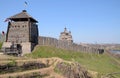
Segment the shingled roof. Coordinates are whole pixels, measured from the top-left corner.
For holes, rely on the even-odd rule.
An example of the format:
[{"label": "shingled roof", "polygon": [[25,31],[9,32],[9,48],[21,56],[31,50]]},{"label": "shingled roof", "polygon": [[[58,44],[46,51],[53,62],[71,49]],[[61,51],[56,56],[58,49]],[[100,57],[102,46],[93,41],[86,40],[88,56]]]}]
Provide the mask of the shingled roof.
[{"label": "shingled roof", "polygon": [[31,16],[28,14],[26,10],[21,11],[23,12],[17,14],[10,17],[8,18],[12,20],[19,19],[26,19],[27,18],[28,19],[29,18],[35,22],[37,22],[37,20],[36,20]]}]

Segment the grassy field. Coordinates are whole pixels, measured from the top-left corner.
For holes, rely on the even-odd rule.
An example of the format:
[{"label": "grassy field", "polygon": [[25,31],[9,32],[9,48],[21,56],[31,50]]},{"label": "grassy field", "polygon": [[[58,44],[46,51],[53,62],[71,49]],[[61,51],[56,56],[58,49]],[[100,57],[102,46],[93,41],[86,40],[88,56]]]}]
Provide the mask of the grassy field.
[{"label": "grassy field", "polygon": [[[43,46],[37,46],[34,51],[30,54],[26,55],[26,56],[34,58],[54,57],[58,57],[63,59],[66,60],[78,62],[83,66],[89,70],[95,71],[99,73],[101,75],[105,75],[111,73],[119,72],[120,73],[120,59],[117,59],[111,56],[107,53],[101,54],[102,55],[87,53],[77,52],[60,49],[57,49],[53,47]],[[116,74],[117,75],[112,75],[116,78],[120,78],[120,74]]]},{"label": "grassy field", "polygon": [[0,42],[0,50],[2,46],[2,42]]}]

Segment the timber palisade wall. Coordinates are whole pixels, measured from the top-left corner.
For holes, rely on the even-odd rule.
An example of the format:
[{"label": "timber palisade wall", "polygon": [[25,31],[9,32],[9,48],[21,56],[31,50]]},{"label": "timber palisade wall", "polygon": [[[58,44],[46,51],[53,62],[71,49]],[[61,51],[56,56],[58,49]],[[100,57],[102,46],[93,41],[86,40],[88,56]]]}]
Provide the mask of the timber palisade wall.
[{"label": "timber palisade wall", "polygon": [[39,42],[38,40],[38,45],[43,46],[52,46],[58,48],[69,50],[80,52],[94,53],[96,53],[97,55],[98,51],[98,48],[96,48],[85,46],[79,45],[75,43],[71,43],[66,41],[62,41],[55,38],[47,37],[39,36],[39,40],[38,38]]}]

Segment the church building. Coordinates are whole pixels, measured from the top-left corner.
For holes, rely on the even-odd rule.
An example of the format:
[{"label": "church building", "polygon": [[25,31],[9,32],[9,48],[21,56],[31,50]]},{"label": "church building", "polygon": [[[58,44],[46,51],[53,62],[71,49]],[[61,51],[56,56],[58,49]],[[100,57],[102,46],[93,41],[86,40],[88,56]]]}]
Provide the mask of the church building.
[{"label": "church building", "polygon": [[72,34],[71,36],[71,31],[67,31],[67,28],[65,26],[64,31],[65,32],[61,32],[59,39],[59,40],[63,41],[67,41],[71,43],[73,43]]}]

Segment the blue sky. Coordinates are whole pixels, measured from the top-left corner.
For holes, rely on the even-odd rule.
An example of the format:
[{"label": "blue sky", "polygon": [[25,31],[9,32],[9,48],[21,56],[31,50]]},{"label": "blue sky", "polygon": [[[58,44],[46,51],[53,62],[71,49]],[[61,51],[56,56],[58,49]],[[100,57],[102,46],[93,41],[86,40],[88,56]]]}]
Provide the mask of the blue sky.
[{"label": "blue sky", "polygon": [[[0,3],[0,32],[5,31],[6,31],[7,27],[7,23],[3,21],[6,19],[6,18],[11,16],[20,12],[24,9],[27,9],[27,12],[37,20],[38,20],[39,31],[39,35],[43,36],[47,36],[52,37],[59,38],[60,32],[62,32],[66,26],[69,29],[67,30],[72,32],[74,42],[79,43],[81,42],[86,43],[120,43],[120,0],[1,0]],[[24,6],[24,2],[26,1],[28,3],[27,7]]]}]

